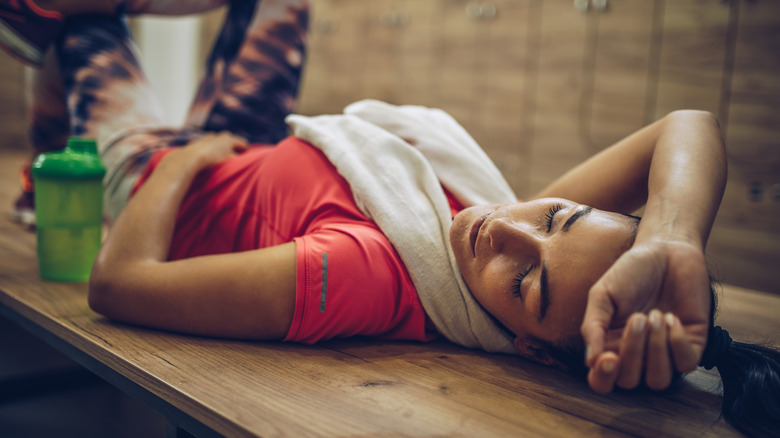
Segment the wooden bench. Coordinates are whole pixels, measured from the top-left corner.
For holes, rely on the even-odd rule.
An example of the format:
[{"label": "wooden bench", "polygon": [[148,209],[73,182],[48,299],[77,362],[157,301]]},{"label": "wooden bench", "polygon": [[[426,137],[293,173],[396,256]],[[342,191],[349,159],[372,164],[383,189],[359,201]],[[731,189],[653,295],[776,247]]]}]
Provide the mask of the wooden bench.
[{"label": "wooden bench", "polygon": [[[699,370],[686,377],[675,389],[664,393],[619,392],[604,397],[591,391],[584,380],[519,358],[471,351],[443,342],[424,344],[356,339],[333,341],[314,346],[279,343],[243,342],[184,336],[114,323],[92,312],[86,303],[87,285],[43,282],[38,278],[34,233],[23,232],[10,218],[10,207],[18,189],[16,173],[24,153],[0,152],[0,315],[14,321],[121,390],[166,416],[169,436],[402,436],[567,436],[738,436],[719,416],[718,374]],[[721,322],[736,338],[774,341],[780,340],[780,296],[726,287],[722,295]]]}]

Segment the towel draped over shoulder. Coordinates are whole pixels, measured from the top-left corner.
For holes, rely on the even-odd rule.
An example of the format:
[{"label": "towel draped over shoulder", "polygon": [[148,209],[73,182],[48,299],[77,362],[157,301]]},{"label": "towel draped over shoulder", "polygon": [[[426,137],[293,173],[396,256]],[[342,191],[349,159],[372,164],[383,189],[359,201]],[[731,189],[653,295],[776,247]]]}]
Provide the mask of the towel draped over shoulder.
[{"label": "towel draped over shoulder", "polygon": [[291,114],[286,120],[295,135],[321,150],[349,184],[356,202],[363,213],[377,224],[395,248],[408,270],[424,309],[440,333],[452,342],[470,348],[480,348],[490,352],[517,353],[510,336],[501,329],[474,298],[462,278],[449,239],[452,217],[442,185],[464,206],[516,202],[517,198],[499,171],[486,154],[464,129],[445,111],[418,106],[396,106],[373,100],[364,100],[348,106],[342,115],[327,115],[312,117]]}]

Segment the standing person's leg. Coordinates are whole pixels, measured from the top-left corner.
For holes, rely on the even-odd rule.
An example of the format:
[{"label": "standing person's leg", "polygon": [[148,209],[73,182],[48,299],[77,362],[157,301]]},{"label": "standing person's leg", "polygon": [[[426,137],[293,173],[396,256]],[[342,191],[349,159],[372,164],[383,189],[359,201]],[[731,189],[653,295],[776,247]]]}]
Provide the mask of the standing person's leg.
[{"label": "standing person's leg", "polygon": [[[150,128],[161,124],[159,106],[136,60],[134,45],[125,27],[117,18],[86,16],[71,20],[58,45],[62,80],[65,84],[68,112],[71,117],[69,133],[98,138],[102,156],[108,170],[106,181],[106,208],[109,218],[113,219],[125,204],[128,194],[153,153],[163,147],[185,144],[200,135],[196,131]],[[241,0],[234,3],[210,62],[208,73],[195,101],[190,119],[192,125],[211,130],[232,130],[256,142],[275,142],[287,135],[283,118],[293,110],[305,52],[305,39],[308,20],[308,0],[270,1],[268,5],[256,10],[255,2]],[[34,104],[33,108],[47,109],[32,118],[31,132],[45,133],[47,137],[62,137],[67,130],[58,128],[58,118],[44,112],[61,105],[62,99],[53,106]],[[225,0],[202,0],[213,6]],[[136,4],[131,12],[144,11]],[[39,95],[51,96],[51,89]]]},{"label": "standing person's leg", "polygon": [[65,92],[71,131],[71,135],[96,138],[101,148],[106,146],[107,140],[118,132],[130,128],[161,125],[163,119],[158,100],[139,64],[137,49],[124,22],[118,17],[88,15],[74,18],[68,21],[56,45],[61,77]]},{"label": "standing person's leg", "polygon": [[38,67],[42,66],[47,49],[58,34],[65,18],[69,15],[81,13],[94,13],[113,14],[116,9],[116,0],[0,0],[0,47],[25,64]]},{"label": "standing person's leg", "polygon": [[105,180],[105,210],[109,220],[113,220],[125,205],[131,190],[152,154],[163,147],[186,143],[199,134],[163,127],[162,113],[155,95],[138,62],[136,47],[125,25],[119,18],[104,16],[79,16],[68,21],[56,46],[69,115],[71,135],[97,138],[102,161],[107,169]]},{"label": "standing person's leg", "polygon": [[125,13],[132,15],[137,14],[183,15],[199,13],[211,10],[221,6],[228,2],[228,0],[112,0],[119,5],[123,6]]},{"label": "standing person's leg", "polygon": [[63,88],[56,57],[52,51],[48,51],[42,69],[25,68],[25,101],[27,110],[28,138],[33,150],[33,157],[40,153],[60,150],[65,147],[70,131],[67,106],[65,100],[65,93]]},{"label": "standing person's leg", "polygon": [[[69,116],[58,65],[53,51],[49,50],[41,60],[40,69],[29,67],[25,69],[25,96],[28,112],[28,134],[34,157],[39,153],[63,149],[70,133]],[[30,22],[37,14],[58,14],[64,20],[66,15],[82,13],[109,15],[107,11],[123,10],[129,14],[149,14],[180,15],[204,12],[224,5],[228,0],[195,0],[184,2],[177,0],[66,0],[61,1],[47,0],[18,0],[14,2],[0,0],[0,4],[16,3],[18,9],[29,10],[26,17],[18,17],[29,21],[26,29],[35,34],[47,33]],[[52,30],[56,35],[51,37],[52,41],[61,32],[63,23],[55,23]],[[51,8],[56,10],[41,9],[41,7]]]},{"label": "standing person's leg", "polygon": [[262,2],[234,1],[209,59],[206,74],[191,108],[187,121],[190,125],[212,131],[227,130],[247,138],[250,142],[273,144],[287,136],[287,127],[283,120],[295,107],[301,74],[304,64],[310,0],[268,0]]},{"label": "standing person's leg", "polygon": [[171,15],[179,15],[203,12],[217,7],[227,2],[226,0],[54,0],[0,0],[0,47],[25,64],[38,67],[42,66],[47,49],[56,37],[65,18],[79,14],[92,13],[112,15],[122,8],[128,13],[145,13]]},{"label": "standing person's leg", "polygon": [[[35,50],[44,52],[60,33],[68,15],[88,13],[92,14],[115,15],[113,11],[122,10],[132,15],[145,14],[181,15],[203,12],[223,5],[229,0],[197,0],[182,2],[175,0],[67,0],[60,1],[48,0],[26,0],[12,1],[0,0],[0,28],[0,46],[9,51],[14,51],[14,47],[9,47],[7,42],[35,44]],[[14,218],[26,227],[33,227],[35,223],[34,202],[34,189],[30,169],[31,160],[40,153],[63,149],[71,132],[67,105],[61,77],[53,49],[43,57],[36,55],[31,58],[17,55],[26,63],[36,65],[25,69],[25,93],[28,115],[28,136],[32,151],[32,159],[23,165],[20,174],[22,192],[14,203]],[[115,174],[109,181],[131,181],[137,172],[132,168],[123,173]],[[180,144],[187,135],[178,135],[168,132],[167,137],[175,137]],[[149,145],[136,139],[126,142],[124,150],[132,142]],[[143,155],[151,155],[147,146],[139,151]],[[145,80],[135,83],[136,87],[146,88]],[[90,44],[84,44],[81,55],[90,50]],[[128,185],[116,183],[108,191],[116,191],[117,186]],[[115,154],[103,158],[110,160]],[[141,94],[149,95],[148,89]],[[146,109],[151,109],[156,105],[152,104]],[[135,162],[144,162],[143,157]],[[118,202],[111,202],[106,205],[114,205]],[[128,46],[132,50],[132,42]]]}]

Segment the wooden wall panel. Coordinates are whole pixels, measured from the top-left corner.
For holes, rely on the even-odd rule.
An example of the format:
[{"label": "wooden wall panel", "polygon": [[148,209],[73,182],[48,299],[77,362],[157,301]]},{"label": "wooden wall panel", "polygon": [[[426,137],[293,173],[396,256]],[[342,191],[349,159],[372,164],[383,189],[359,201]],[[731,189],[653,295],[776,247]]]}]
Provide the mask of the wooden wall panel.
[{"label": "wooden wall panel", "polygon": [[437,56],[438,62],[436,104],[447,111],[468,129],[476,127],[476,112],[474,108],[475,87],[478,81],[479,59],[481,49],[478,40],[479,33],[487,24],[483,22],[477,22],[466,15],[467,0],[443,0],[440,19],[440,44]]},{"label": "wooden wall panel", "polygon": [[327,0],[315,2],[311,7],[310,26],[308,37],[305,67],[301,79],[297,112],[312,115],[326,113],[331,92],[328,81],[328,73],[327,68],[329,55],[327,40],[335,30],[337,24],[336,19],[338,11],[334,11]]},{"label": "wooden wall panel", "polygon": [[780,283],[777,268],[780,264],[780,151],[780,83],[777,76],[780,71],[780,5],[776,2],[758,2],[744,0],[731,7],[733,28],[733,59],[725,73],[730,75],[726,90],[728,100],[722,111],[729,159],[729,182],[713,236],[712,252],[725,261],[728,281],[760,289],[779,289],[773,285]]},{"label": "wooden wall panel", "polygon": [[441,41],[438,32],[438,28],[441,11],[441,5],[438,1],[423,0],[395,0],[395,8],[401,16],[401,20],[408,19],[398,40],[396,58],[397,87],[395,91],[396,103],[432,106],[436,106],[437,92],[436,88],[438,67],[438,52]]},{"label": "wooden wall panel", "polygon": [[606,10],[590,12],[596,18],[591,20],[595,29],[590,30],[589,40],[591,45],[584,88],[583,142],[593,154],[648,124],[646,115],[650,67],[653,60],[654,33],[657,3],[649,1],[639,2],[632,0],[611,0]]},{"label": "wooden wall panel", "polygon": [[530,46],[535,43],[532,19],[536,10],[534,2],[523,0],[502,0],[489,3],[495,7],[495,17],[489,17],[494,11],[486,7],[481,30],[477,37],[478,55],[474,93],[477,98],[472,101],[475,126],[473,135],[497,165],[519,197],[531,196],[528,191],[531,165],[529,154],[532,139],[531,128],[533,105],[531,90],[535,78],[529,56]]},{"label": "wooden wall panel", "polygon": [[717,0],[676,0],[662,2],[661,8],[662,29],[660,37],[660,51],[655,100],[652,104],[650,119],[655,120],[676,109],[690,108],[695,102],[696,109],[707,110],[722,118],[725,103],[723,91],[724,83],[724,68],[726,64],[729,41],[730,3]]},{"label": "wooden wall panel", "polygon": [[308,59],[301,90],[300,112],[306,114],[323,114],[341,110],[346,105],[364,97],[364,87],[367,47],[365,43],[368,21],[367,16],[371,2],[366,2],[347,0],[317,0],[313,5]]},{"label": "wooden wall panel", "polygon": [[384,0],[371,3],[366,17],[367,21],[365,44],[369,49],[365,51],[365,67],[363,85],[363,96],[397,104],[406,104],[435,105],[435,78],[436,59],[434,55],[439,41],[435,32],[435,25],[439,12],[438,3],[430,1],[416,2],[409,0]]},{"label": "wooden wall panel", "polygon": [[586,60],[588,16],[573,8],[571,0],[543,0],[540,6],[537,19],[539,23],[537,70],[536,75],[537,79],[534,100],[535,110],[533,115],[534,131],[530,157],[532,165],[527,193],[535,193],[555,178],[588,156],[580,140],[580,119],[583,78],[583,70]]},{"label": "wooden wall panel", "polygon": [[364,65],[362,75],[358,74],[357,77],[363,77],[362,83],[356,85],[362,88],[362,96],[392,103],[396,103],[397,79],[397,67],[399,56],[399,42],[403,37],[405,26],[402,22],[404,13],[395,8],[393,0],[374,0],[369,2],[361,2],[361,7],[365,7],[364,17],[365,21],[365,34],[362,38],[366,48],[362,53]]},{"label": "wooden wall panel", "polygon": [[728,141],[735,146],[729,149],[731,157],[741,162],[748,162],[763,173],[772,170],[766,167],[780,165],[780,117],[778,117],[777,104],[780,100],[780,82],[778,78],[780,71],[780,18],[780,2],[759,2],[743,1],[739,11],[738,24],[734,52],[734,58],[728,114]]}]

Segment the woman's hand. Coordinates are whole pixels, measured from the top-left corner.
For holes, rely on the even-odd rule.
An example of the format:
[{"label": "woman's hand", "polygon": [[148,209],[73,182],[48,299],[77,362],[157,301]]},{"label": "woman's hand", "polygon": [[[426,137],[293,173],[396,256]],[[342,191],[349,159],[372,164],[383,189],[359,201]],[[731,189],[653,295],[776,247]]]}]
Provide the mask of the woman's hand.
[{"label": "woman's hand", "polygon": [[218,133],[209,133],[170,154],[179,158],[184,158],[189,159],[195,168],[196,172],[212,165],[216,164],[243,152],[247,149],[247,141],[241,137],[235,136],[227,132],[222,132]]},{"label": "woman's hand", "polygon": [[696,245],[681,241],[653,239],[647,242],[638,243],[620,257],[590,290],[581,332],[587,345],[586,362],[590,370],[588,379],[592,388],[599,392],[610,392],[615,385],[625,389],[635,388],[643,380],[652,389],[664,389],[670,385],[675,371],[688,372],[695,369],[700,360],[706,345],[712,299],[709,279],[701,248]]},{"label": "woman's hand", "polygon": [[699,362],[706,344],[711,306],[711,294],[703,253],[725,187],[727,170],[725,148],[717,119],[711,113],[689,110],[675,111],[600,152],[558,179],[534,197],[560,197],[605,210],[630,213],[645,205],[634,246],[619,258],[590,290],[581,331],[587,347],[586,362],[590,370],[589,381],[594,390],[607,393],[615,386],[631,389],[644,380],[650,388],[662,389],[670,384],[674,371],[684,372],[693,370]]},{"label": "woman's hand", "polygon": [[164,157],[149,178],[131,199],[112,227],[108,237],[101,250],[99,258],[111,260],[109,265],[113,265],[116,261],[135,260],[147,260],[166,261],[179,207],[194,178],[203,169],[234,156],[247,148],[246,140],[223,132],[218,134],[209,133],[183,147],[178,148]]}]

